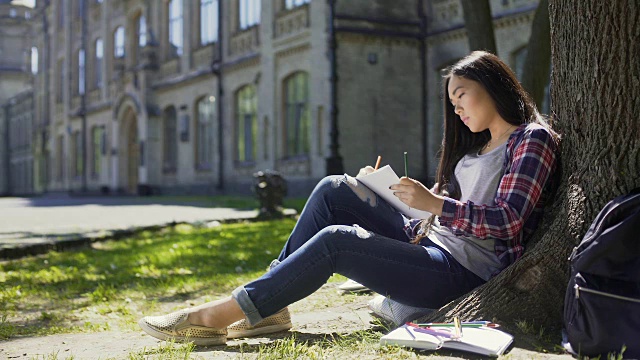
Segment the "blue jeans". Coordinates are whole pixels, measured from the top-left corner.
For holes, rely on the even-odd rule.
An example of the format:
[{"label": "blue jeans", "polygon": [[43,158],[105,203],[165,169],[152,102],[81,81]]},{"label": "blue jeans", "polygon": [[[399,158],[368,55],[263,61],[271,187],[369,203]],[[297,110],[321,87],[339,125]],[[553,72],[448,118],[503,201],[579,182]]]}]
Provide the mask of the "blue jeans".
[{"label": "blue jeans", "polygon": [[280,264],[256,280],[234,290],[233,295],[252,325],[316,291],[336,272],[362,284],[374,291],[404,304],[418,307],[437,308],[483,284],[484,280],[462,266],[447,252],[426,238],[419,244],[411,244],[403,228],[406,219],[385,201],[351,176],[328,176],[320,181],[310,196],[292,232],[279,257]]}]

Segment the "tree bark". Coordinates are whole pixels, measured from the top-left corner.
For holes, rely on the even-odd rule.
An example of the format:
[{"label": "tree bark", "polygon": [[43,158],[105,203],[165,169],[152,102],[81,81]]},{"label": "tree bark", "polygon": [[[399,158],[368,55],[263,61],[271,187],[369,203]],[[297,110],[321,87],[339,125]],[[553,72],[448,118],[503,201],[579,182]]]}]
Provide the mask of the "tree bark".
[{"label": "tree bark", "polygon": [[626,193],[640,185],[640,60],[640,6],[636,1],[614,0],[603,2],[599,0],[551,0],[550,5],[552,63],[552,86],[553,111],[556,117],[555,127],[563,136],[561,147],[561,182],[553,204],[549,207],[537,235],[527,245],[527,250],[521,259],[484,285],[463,297],[447,305],[423,320],[428,321],[450,320],[455,316],[465,319],[489,319],[505,324],[508,329],[514,329],[516,321],[525,321],[536,329],[544,328],[557,334],[562,325],[563,302],[568,280],[568,256],[573,247],[577,245],[600,209],[612,198]]},{"label": "tree bark", "polygon": [[544,91],[549,75],[550,70],[551,54],[550,23],[548,5],[548,0],[541,0],[536,10],[531,29],[531,35],[527,47],[527,53],[523,67],[522,84],[534,100],[538,108],[541,109],[544,98]]},{"label": "tree bark", "polygon": [[463,15],[465,23],[470,51],[479,50],[485,50],[497,55],[497,51],[493,27],[493,22],[489,0],[461,0],[463,11]]}]

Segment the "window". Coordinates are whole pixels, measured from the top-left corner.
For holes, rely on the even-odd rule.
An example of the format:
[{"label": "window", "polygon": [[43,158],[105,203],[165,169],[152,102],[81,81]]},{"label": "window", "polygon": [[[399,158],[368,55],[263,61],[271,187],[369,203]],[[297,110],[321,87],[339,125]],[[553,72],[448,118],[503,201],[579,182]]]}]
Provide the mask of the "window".
[{"label": "window", "polygon": [[124,27],[120,26],[116,29],[116,30],[114,34],[114,57],[119,58],[123,58],[125,55],[125,32]]},{"label": "window", "polygon": [[80,49],[78,52],[78,94],[82,96],[85,92],[85,53],[84,49]]},{"label": "window", "polygon": [[305,4],[307,4],[311,1],[309,0],[286,0],[285,4],[285,8],[287,9],[291,9],[302,5]]},{"label": "window", "polygon": [[15,8],[10,8],[9,12],[9,16],[13,18],[15,18],[17,16],[17,12]]},{"label": "window", "polygon": [[176,111],[175,107],[171,106],[164,110],[163,145],[163,171],[166,173],[173,173],[176,171],[177,157],[177,144],[176,121]]},{"label": "window", "polygon": [[138,19],[137,29],[138,39],[138,47],[141,48],[147,45],[147,28],[146,19],[144,15],[140,15]]},{"label": "window", "polygon": [[261,0],[239,0],[239,24],[241,30],[246,29],[252,26],[260,23]]},{"label": "window", "polygon": [[256,158],[257,142],[257,97],[255,85],[247,85],[238,90],[236,98],[236,113],[237,117],[236,122],[237,159],[239,162],[254,161]]},{"label": "window", "polygon": [[34,75],[38,73],[38,48],[36,47],[32,47],[31,50],[31,71]]},{"label": "window", "polygon": [[309,94],[308,81],[308,74],[303,72],[299,72],[290,76],[286,79],[284,84],[285,94],[285,131],[286,147],[285,155],[288,157],[309,154],[310,150],[310,117],[308,103]]},{"label": "window", "polygon": [[140,14],[137,19],[135,26],[136,30],[135,31],[137,35],[137,47],[135,47],[135,57],[134,61],[140,62],[141,58],[142,49],[146,46],[147,42],[147,26],[146,19],[144,15]]},{"label": "window", "polygon": [[196,165],[198,169],[212,169],[213,142],[213,127],[215,119],[216,110],[215,105],[215,96],[209,96],[201,99],[197,104],[197,119],[196,152]]},{"label": "window", "polygon": [[72,138],[73,152],[73,167],[74,165],[73,172],[74,176],[77,177],[81,176],[83,172],[82,151],[82,140],[80,131],[75,131]]},{"label": "window", "polygon": [[200,0],[200,41],[201,45],[206,45],[214,42],[218,40],[218,0]]},{"label": "window", "polygon": [[103,139],[104,127],[94,126],[92,129],[92,174],[95,178],[100,174],[101,170],[102,162],[102,155]]},{"label": "window", "polygon": [[104,51],[102,39],[98,38],[95,42],[95,50],[94,73],[94,84],[97,89],[103,86],[102,68]]},{"label": "window", "polygon": [[183,29],[182,4],[182,0],[171,0],[169,3],[169,43],[170,49],[169,54],[172,56],[181,56],[183,49]]}]

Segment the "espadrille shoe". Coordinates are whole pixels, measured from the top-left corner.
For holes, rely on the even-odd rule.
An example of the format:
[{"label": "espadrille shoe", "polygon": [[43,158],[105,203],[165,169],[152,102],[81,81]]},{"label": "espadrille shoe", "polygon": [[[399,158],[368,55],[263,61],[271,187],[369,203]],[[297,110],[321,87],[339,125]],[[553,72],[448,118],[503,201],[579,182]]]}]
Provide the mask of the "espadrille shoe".
[{"label": "espadrille shoe", "polygon": [[237,338],[250,337],[265,334],[279,332],[289,330],[292,326],[290,314],[287,307],[274,314],[264,319],[259,323],[254,326],[252,326],[244,319],[238,321],[227,327],[227,339]]},{"label": "espadrille shoe", "polygon": [[221,345],[226,344],[227,333],[226,329],[220,329],[196,325],[192,325],[188,319],[188,313],[184,311],[179,311],[163,316],[148,316],[139,320],[138,324],[145,332],[152,336],[161,340],[173,340],[179,342],[192,342],[196,345]]}]

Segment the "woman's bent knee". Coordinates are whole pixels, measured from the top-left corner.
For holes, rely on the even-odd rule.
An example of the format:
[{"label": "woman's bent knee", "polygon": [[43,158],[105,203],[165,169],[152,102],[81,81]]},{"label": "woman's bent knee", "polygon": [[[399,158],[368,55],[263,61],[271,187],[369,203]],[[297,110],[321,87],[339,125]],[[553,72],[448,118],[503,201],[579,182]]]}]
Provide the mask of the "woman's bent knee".
[{"label": "woman's bent knee", "polygon": [[333,175],[327,176],[320,181],[317,186],[315,191],[326,195],[329,197],[336,196],[341,198],[345,195],[344,191],[355,194],[360,200],[369,204],[374,208],[377,204],[377,197],[375,193],[351,176],[344,174],[346,175]]},{"label": "woman's bent knee", "polygon": [[342,240],[346,240],[353,241],[353,238],[364,239],[370,238],[373,234],[360,226],[356,224],[350,226],[348,225],[331,225],[326,227],[319,232],[316,237],[317,241],[322,242],[326,244],[334,244]]}]

